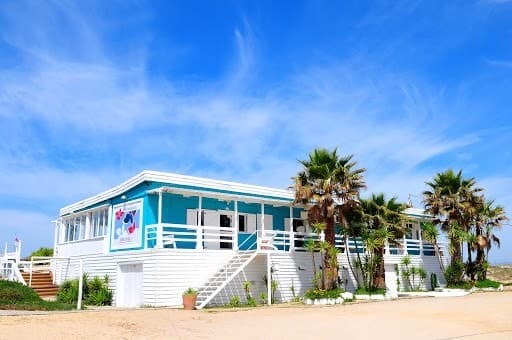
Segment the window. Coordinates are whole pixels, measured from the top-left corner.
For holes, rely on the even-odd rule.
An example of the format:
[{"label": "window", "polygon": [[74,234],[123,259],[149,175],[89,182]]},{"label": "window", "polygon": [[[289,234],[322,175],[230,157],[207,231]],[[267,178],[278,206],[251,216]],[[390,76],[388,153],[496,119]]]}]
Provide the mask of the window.
[{"label": "window", "polygon": [[412,223],[407,223],[406,226],[406,238],[408,239],[412,239],[413,237],[412,230],[413,226]]},{"label": "window", "polygon": [[97,210],[91,213],[91,237],[100,237],[106,235],[108,224],[108,208],[102,208],[104,209]]},{"label": "window", "polygon": [[[69,242],[78,240],[80,236],[80,232],[81,220],[79,217],[73,217],[73,218],[66,219],[64,223],[65,229],[65,242]],[[85,228],[85,219],[84,221],[84,230]]]},{"label": "window", "polygon": [[246,220],[246,216],[244,215],[238,215],[238,231],[241,232],[247,232]]},{"label": "window", "polygon": [[63,219],[64,233],[64,242],[69,242],[104,236],[108,230],[108,222],[109,208],[102,208],[91,212],[87,212]]}]

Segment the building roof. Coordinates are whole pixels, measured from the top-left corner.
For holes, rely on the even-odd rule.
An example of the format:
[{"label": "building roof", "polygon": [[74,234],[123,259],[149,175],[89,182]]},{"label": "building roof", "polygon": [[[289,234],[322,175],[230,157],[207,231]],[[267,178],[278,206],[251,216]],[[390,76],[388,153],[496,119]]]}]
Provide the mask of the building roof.
[{"label": "building roof", "polygon": [[60,215],[67,215],[100,203],[123,194],[129,190],[144,182],[155,182],[182,186],[203,188],[225,192],[239,193],[246,194],[250,196],[257,196],[287,200],[294,200],[294,195],[293,191],[233,182],[217,180],[157,171],[145,170],[122,183],[112,188],[93,196],[64,207],[60,211]]},{"label": "building roof", "polygon": [[426,213],[424,209],[411,207],[409,207],[402,211],[402,213],[411,217],[423,218],[427,219],[431,219],[433,217],[432,216]]}]

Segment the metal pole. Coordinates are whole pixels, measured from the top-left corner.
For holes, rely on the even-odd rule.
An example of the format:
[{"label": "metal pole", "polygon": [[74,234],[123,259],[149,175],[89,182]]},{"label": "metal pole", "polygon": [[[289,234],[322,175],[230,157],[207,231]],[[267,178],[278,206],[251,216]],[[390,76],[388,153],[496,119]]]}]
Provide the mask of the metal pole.
[{"label": "metal pole", "polygon": [[81,310],[82,304],[83,285],[83,263],[81,259],[79,262],[79,282],[78,293],[77,310]]},{"label": "metal pole", "polygon": [[269,305],[270,306],[272,302],[272,287],[271,268],[271,259],[269,251],[267,254],[267,299],[268,306]]}]

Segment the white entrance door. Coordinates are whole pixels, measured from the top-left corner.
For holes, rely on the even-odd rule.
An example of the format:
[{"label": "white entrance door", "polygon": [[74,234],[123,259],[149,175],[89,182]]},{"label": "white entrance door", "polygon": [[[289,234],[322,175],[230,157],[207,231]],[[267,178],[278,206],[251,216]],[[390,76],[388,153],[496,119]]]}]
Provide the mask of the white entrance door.
[{"label": "white entrance door", "polygon": [[144,303],[143,288],[143,263],[138,263],[134,264],[119,264],[118,275],[116,294],[116,307],[140,307]]},{"label": "white entrance door", "polygon": [[[220,238],[218,230],[205,229],[203,238],[204,240],[204,249],[220,249]],[[204,213],[204,226],[210,226],[219,227],[219,222],[220,216],[217,211],[210,211],[206,210]],[[214,233],[216,235],[210,235]]]}]

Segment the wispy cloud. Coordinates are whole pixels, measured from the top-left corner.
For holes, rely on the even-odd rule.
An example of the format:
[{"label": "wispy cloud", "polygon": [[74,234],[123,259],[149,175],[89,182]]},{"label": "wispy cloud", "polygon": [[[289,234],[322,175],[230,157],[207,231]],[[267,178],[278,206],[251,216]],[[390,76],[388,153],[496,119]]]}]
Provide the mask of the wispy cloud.
[{"label": "wispy cloud", "polygon": [[[56,11],[70,30],[59,36],[52,34],[59,26],[44,20],[39,27],[30,30],[22,29],[39,10],[9,11],[9,17],[0,37],[22,55],[19,68],[0,69],[0,117],[3,121],[0,131],[9,136],[9,145],[0,145],[0,197],[14,197],[32,202],[51,201],[56,211],[48,211],[46,215],[55,216],[58,207],[102,190],[145,168],[157,169],[287,188],[291,177],[298,169],[296,159],[307,157],[307,153],[315,146],[339,147],[341,153],[354,153],[360,164],[368,169],[368,182],[372,191],[385,191],[406,200],[409,193],[419,193],[434,169],[420,169],[428,160],[461,150],[480,141],[479,132],[452,134],[458,122],[450,118],[456,109],[442,91],[426,84],[415,76],[383,68],[363,54],[318,65],[313,63],[271,84],[258,81],[258,68],[260,64],[258,38],[248,20],[231,32],[236,52],[226,64],[226,73],[219,79],[196,79],[185,83],[169,77],[155,77],[149,74],[143,54],[111,57],[103,43],[101,30],[78,10],[70,5],[58,5],[52,9],[41,9],[52,17]],[[41,223],[48,216],[36,215],[31,223]],[[69,50],[59,47],[63,40],[70,46]],[[148,49],[143,40],[138,49],[143,51]],[[79,47],[79,53],[72,52],[75,45]],[[11,215],[24,212],[10,211]]]}]

